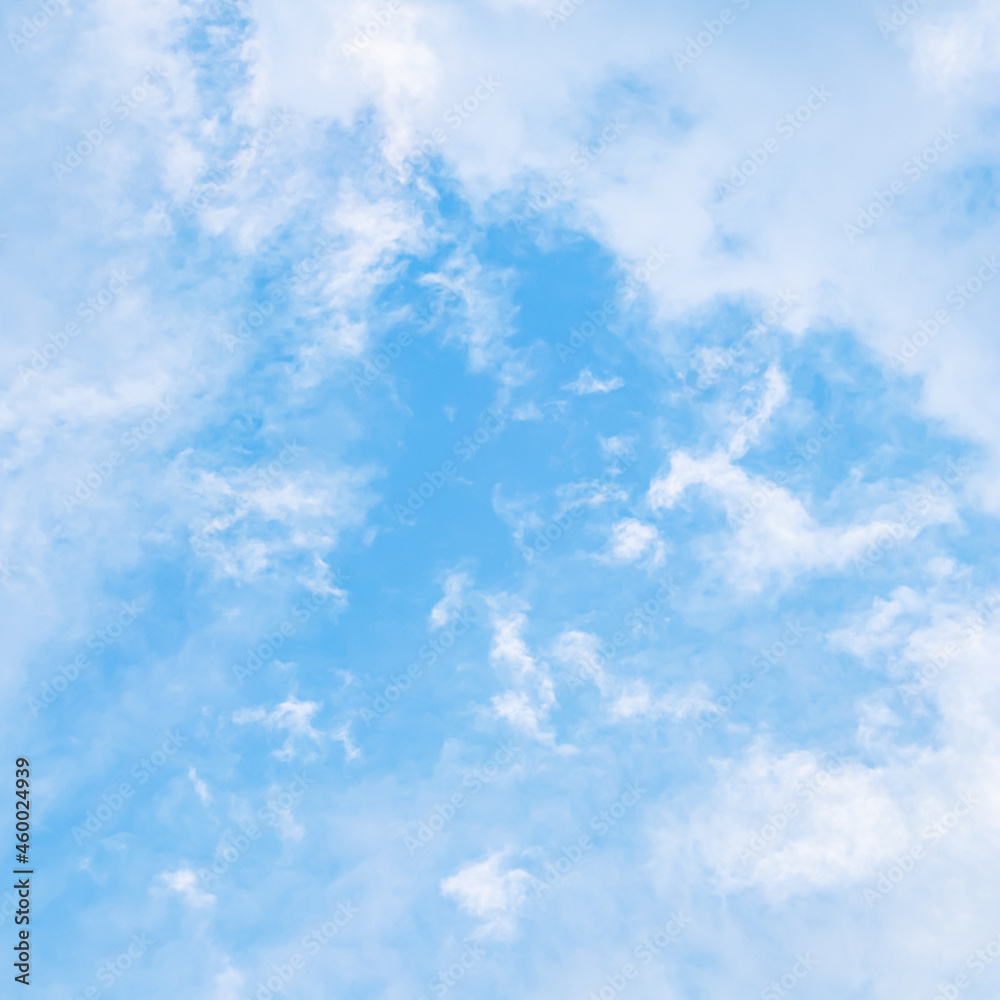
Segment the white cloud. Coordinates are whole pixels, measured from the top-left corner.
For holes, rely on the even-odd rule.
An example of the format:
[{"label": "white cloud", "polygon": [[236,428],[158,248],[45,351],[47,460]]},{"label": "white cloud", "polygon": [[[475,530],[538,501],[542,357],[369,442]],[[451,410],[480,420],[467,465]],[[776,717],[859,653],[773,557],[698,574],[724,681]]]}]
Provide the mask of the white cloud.
[{"label": "white cloud", "polygon": [[857,616],[847,627],[831,631],[828,637],[832,646],[845,650],[870,665],[878,654],[885,654],[898,649],[913,639],[916,623],[928,608],[928,601],[925,596],[905,585],[895,589],[887,599],[875,597],[871,611]]},{"label": "white cloud", "polygon": [[628,501],[628,493],[611,481],[590,480],[564,484],[556,489],[558,501],[556,509],[545,516],[540,512],[541,498],[538,494],[517,496],[510,498],[504,497],[499,483],[494,489],[492,499],[494,512],[510,527],[514,542],[528,561],[534,559],[540,550],[538,546],[550,544],[544,535],[546,528],[554,524],[563,532],[563,525],[573,523],[574,517],[569,513],[574,507],[595,508],[614,501],[624,502]]},{"label": "white cloud", "polygon": [[322,559],[318,553],[313,553],[313,557],[311,571],[300,574],[298,578],[299,582],[314,594],[332,598],[332,605],[337,608],[343,608],[347,606],[348,600],[348,592],[337,584],[329,564]]},{"label": "white cloud", "polygon": [[823,762],[807,751],[795,751],[778,757],[757,746],[743,761],[723,771],[712,811],[693,825],[691,834],[721,891],[738,891],[755,885],[773,899],[823,888],[839,888],[870,878],[880,865],[908,849],[910,838],[906,818],[897,803],[891,775],[859,765]]},{"label": "white cloud", "polygon": [[192,869],[181,869],[170,873],[163,873],[158,877],[170,890],[179,894],[190,907],[200,909],[213,905],[216,901],[214,896],[203,891],[199,886],[197,875]]},{"label": "white cloud", "polygon": [[506,595],[488,598],[493,636],[489,655],[491,666],[513,686],[492,698],[494,715],[506,720],[536,741],[552,746],[560,752],[573,752],[573,747],[557,746],[555,734],[547,728],[549,715],[556,702],[555,688],[547,666],[531,655],[523,635],[527,622],[524,605]]},{"label": "white cloud", "polygon": [[657,567],[662,565],[665,557],[666,547],[656,526],[643,523],[634,518],[628,518],[613,524],[606,554],[599,558],[604,562],[622,565],[636,563],[645,556],[649,566]]},{"label": "white cloud", "polygon": [[706,685],[700,682],[676,689],[658,698],[654,697],[647,683],[639,678],[625,683],[618,697],[610,706],[611,718],[615,721],[635,719],[654,719],[666,717],[676,723],[711,708],[710,693]]},{"label": "white cloud", "polygon": [[563,387],[578,395],[597,394],[606,394],[624,386],[624,380],[617,376],[603,381],[594,376],[590,370],[585,368],[580,373],[577,379]]},{"label": "white cloud", "polygon": [[803,502],[786,488],[762,477],[752,477],[720,450],[701,459],[679,450],[672,455],[670,474],[653,479],[648,496],[650,506],[657,511],[673,508],[688,489],[701,485],[718,496],[727,513],[732,534],[719,540],[706,552],[735,587],[757,593],[766,580],[776,575],[786,582],[804,571],[840,570],[874,550],[878,560],[883,552],[917,536],[927,525],[954,522],[957,518],[952,500],[920,494],[907,510],[907,498],[882,506],[878,517],[840,526],[823,526],[809,513]]},{"label": "white cloud", "polygon": [[430,621],[433,628],[441,628],[448,624],[462,608],[465,600],[465,593],[472,583],[472,576],[465,572],[456,571],[448,574],[443,585],[444,595],[431,611]]},{"label": "white cloud", "polygon": [[774,411],[788,400],[789,390],[787,380],[781,371],[772,365],[765,373],[765,385],[756,412],[741,423],[731,440],[728,451],[731,458],[739,458],[744,456],[752,444],[756,444]]},{"label": "white cloud", "polygon": [[560,633],[553,646],[553,655],[573,676],[591,680],[596,684],[602,695],[608,696],[611,690],[609,678],[604,669],[603,658],[600,654],[601,638],[595,634],[576,630],[567,630]]},{"label": "white cloud", "polygon": [[332,739],[341,743],[344,747],[345,754],[347,761],[361,758],[361,751],[353,741],[350,730],[350,723],[346,723],[338,730],[331,734]]},{"label": "white cloud", "polygon": [[204,781],[199,778],[195,768],[191,767],[188,772],[188,776],[195,790],[204,805],[212,801],[212,795]]},{"label": "white cloud", "polygon": [[[956,126],[964,138],[953,162],[974,163],[989,153],[991,139],[977,121],[977,108],[988,106],[991,92],[982,74],[996,63],[996,14],[989,0],[950,13],[922,8],[899,37],[914,37],[916,78],[963,82],[966,107],[914,87],[897,48],[874,29],[856,42],[855,53],[871,77],[861,91],[846,64],[830,65],[826,31],[798,32],[807,48],[793,68],[787,63],[789,25],[783,11],[774,11],[749,74],[739,41],[746,25],[732,26],[726,45],[712,49],[712,71],[680,79],[661,53],[682,48],[690,20],[682,4],[643,8],[625,29],[614,11],[588,7],[572,15],[572,45],[552,48],[553,33],[530,4],[495,1],[472,20],[434,2],[407,6],[362,56],[352,60],[337,55],[362,13],[350,6],[334,13],[316,2],[298,6],[291,22],[275,3],[255,4],[257,34],[248,49],[253,85],[242,102],[248,108],[292,107],[307,123],[332,117],[350,124],[363,109],[374,108],[391,162],[398,162],[415,140],[442,128],[446,140],[435,147],[480,216],[508,218],[527,182],[553,183],[593,126],[585,110],[627,66],[664,105],[683,107],[684,128],[650,111],[648,101],[622,141],[593,162],[551,217],[553,224],[578,226],[602,242],[626,266],[646,258],[651,247],[668,242],[672,263],[651,275],[647,286],[662,319],[685,321],[720,300],[767,303],[778,288],[793,287],[801,304],[792,324],[795,332],[831,324],[852,329],[885,356],[943,303],[954,280],[957,248],[972,262],[995,248],[991,225],[950,232],[943,243],[926,231],[925,202],[947,178],[948,164],[937,168],[906,192],[906,213],[890,213],[857,244],[848,244],[842,230],[934,135],[927,122]],[[922,407],[991,447],[997,362],[986,313],[966,319],[944,352],[940,337],[912,368],[927,381]],[[821,84],[832,95],[805,127],[786,140],[735,198],[717,199],[716,185],[750,149],[774,133],[774,120],[795,109]],[[466,96],[485,67],[499,69],[500,91],[455,131],[444,123],[448,108]],[[897,97],[890,118],[863,98],[872,89],[891,88]],[[984,485],[996,507],[1000,477],[995,461]],[[830,22],[856,29],[856,12],[843,9]],[[871,260],[893,259],[890,270],[871,267]],[[485,335],[484,344],[502,341],[502,333]]]},{"label": "white cloud", "polygon": [[227,966],[224,970],[216,974],[214,978],[214,992],[211,1000],[241,1000],[245,978],[239,971],[231,966]]},{"label": "white cloud", "polygon": [[977,4],[966,9],[947,12],[915,27],[912,36],[914,68],[936,87],[946,90],[968,84],[979,75],[1000,73],[1000,11],[991,0],[980,0]]},{"label": "white cloud", "polygon": [[602,456],[606,461],[626,455],[632,455],[635,451],[635,437],[628,435],[609,436],[608,438],[599,435]]},{"label": "white cloud", "polygon": [[511,413],[511,419],[516,422],[539,421],[544,420],[545,415],[543,410],[533,401],[514,407]]},{"label": "white cloud", "polygon": [[478,932],[481,936],[491,935],[509,936],[514,928],[517,914],[524,902],[531,877],[525,870],[516,868],[502,871],[501,866],[507,857],[506,852],[497,852],[483,861],[467,865],[455,874],[441,881],[442,894],[453,899],[465,911],[484,920]]},{"label": "white cloud", "polygon": [[[343,532],[363,525],[376,496],[369,488],[376,470],[343,468],[331,474],[318,474],[293,467],[303,459],[289,456],[291,449],[285,448],[281,460],[227,474],[214,471],[196,471],[177,467],[177,488],[184,491],[183,504],[191,513],[192,543],[197,554],[211,559],[220,573],[251,583],[266,572],[288,573],[304,559],[316,569],[309,587],[336,595],[341,603],[347,595],[331,582],[328,566],[319,554],[335,549]],[[199,500],[197,514],[192,499]]]},{"label": "white cloud", "polygon": [[[743,757],[719,764],[719,779],[710,805],[691,820],[686,834],[722,892],[758,888],[774,901],[817,890],[852,891],[859,900],[899,858],[918,849],[921,887],[910,886],[906,892],[933,899],[960,869],[993,870],[990,845],[1000,829],[1000,797],[994,780],[1000,753],[1000,728],[996,723],[1000,683],[992,666],[1000,646],[1000,592],[988,593],[963,606],[899,588],[851,627],[833,635],[836,642],[863,657],[882,656],[900,667],[892,672],[897,681],[919,682],[921,695],[939,713],[931,742],[921,745],[899,739],[899,692],[889,687],[857,701],[857,742],[869,763],[825,757],[808,750],[778,751],[759,741]],[[928,624],[914,629],[898,627],[902,615]],[[676,838],[666,837],[664,845],[677,843]]]},{"label": "white cloud", "polygon": [[311,719],[322,707],[321,703],[298,700],[293,694],[270,712],[261,707],[253,709],[247,708],[239,710],[233,714],[233,721],[239,725],[255,723],[261,724],[268,730],[285,730],[289,733],[288,738],[282,748],[274,752],[274,756],[282,760],[290,760],[296,755],[295,738],[300,737],[309,739],[317,743],[321,743],[323,734],[312,727]]},{"label": "white cloud", "polygon": [[442,271],[426,276],[425,282],[445,286],[458,302],[449,306],[450,311],[461,318],[462,322],[449,326],[446,332],[446,343],[457,343],[466,353],[470,370],[474,372],[489,372],[495,375],[503,387],[502,400],[510,388],[526,383],[534,372],[526,351],[511,346],[509,341],[514,330],[516,309],[511,300],[512,271],[498,271],[485,267],[473,252],[466,250],[457,252],[450,258]]},{"label": "white cloud", "polygon": [[571,686],[575,687],[584,682],[593,682],[600,692],[611,722],[648,721],[665,718],[678,722],[712,707],[709,689],[701,682],[676,687],[659,697],[655,696],[644,679],[628,679],[612,675],[606,668],[606,657],[600,652],[602,641],[598,635],[573,629],[561,632],[553,644],[553,655],[568,673]]},{"label": "white cloud", "polygon": [[540,706],[526,693],[521,691],[508,690],[492,697],[492,704],[496,717],[507,720],[512,726],[538,742],[554,744],[555,738],[553,733],[543,729],[549,713],[544,705]]}]

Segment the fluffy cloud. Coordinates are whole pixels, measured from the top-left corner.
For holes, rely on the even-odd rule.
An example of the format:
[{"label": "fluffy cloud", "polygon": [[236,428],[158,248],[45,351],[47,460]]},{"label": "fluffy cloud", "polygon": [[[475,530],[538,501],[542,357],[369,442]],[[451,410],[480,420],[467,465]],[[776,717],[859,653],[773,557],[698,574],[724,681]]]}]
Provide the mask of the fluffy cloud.
[{"label": "fluffy cloud", "polygon": [[506,862],[506,852],[498,852],[480,862],[470,864],[441,881],[441,891],[445,896],[453,899],[463,910],[483,920],[478,932],[480,936],[497,935],[502,937],[509,936],[513,930],[518,912],[527,898],[527,890],[531,877],[525,870],[518,868],[500,869]]},{"label": "fluffy cloud", "polygon": [[629,564],[637,562],[645,556],[650,566],[658,566],[663,563],[666,547],[655,526],[643,523],[634,518],[628,518],[616,523],[612,527],[607,552],[603,559],[608,562],[619,564]]}]

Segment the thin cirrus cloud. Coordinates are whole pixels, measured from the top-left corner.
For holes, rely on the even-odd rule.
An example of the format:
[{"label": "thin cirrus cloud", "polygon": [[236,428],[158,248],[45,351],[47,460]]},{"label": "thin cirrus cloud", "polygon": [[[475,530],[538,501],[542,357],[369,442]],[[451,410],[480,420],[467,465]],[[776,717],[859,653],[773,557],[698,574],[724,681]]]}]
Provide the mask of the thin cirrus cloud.
[{"label": "thin cirrus cloud", "polygon": [[575,380],[564,387],[577,395],[606,394],[624,386],[624,380],[619,377],[614,377],[604,380],[595,377],[589,369],[583,369]]}]

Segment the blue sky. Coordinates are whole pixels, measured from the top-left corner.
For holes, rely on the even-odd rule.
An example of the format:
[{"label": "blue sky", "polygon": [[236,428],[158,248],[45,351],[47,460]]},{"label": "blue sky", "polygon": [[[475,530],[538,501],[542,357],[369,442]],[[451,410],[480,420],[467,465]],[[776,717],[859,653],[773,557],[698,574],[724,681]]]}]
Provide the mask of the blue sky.
[{"label": "blue sky", "polygon": [[[1000,457],[997,317],[999,13],[987,0],[832,5],[514,0],[357,2],[18,0],[4,12],[3,127],[0,566],[5,758],[32,758],[34,991],[49,998],[476,998],[981,997],[1000,991],[997,835]],[[1,898],[0,925],[14,939],[9,896]]]}]

